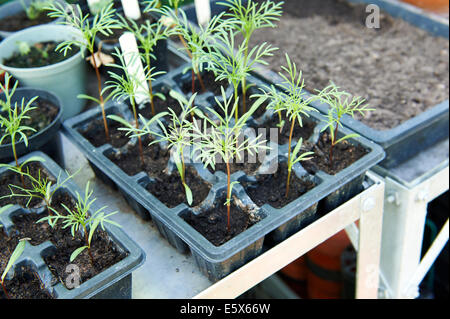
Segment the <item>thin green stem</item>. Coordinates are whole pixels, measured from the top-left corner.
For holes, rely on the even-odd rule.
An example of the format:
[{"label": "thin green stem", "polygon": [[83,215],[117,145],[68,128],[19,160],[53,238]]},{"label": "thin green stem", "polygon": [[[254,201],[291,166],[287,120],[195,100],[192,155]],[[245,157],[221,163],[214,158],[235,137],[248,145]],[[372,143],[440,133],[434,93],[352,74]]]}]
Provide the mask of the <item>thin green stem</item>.
[{"label": "thin green stem", "polygon": [[230,166],[228,160],[227,161],[226,165],[227,167],[227,232],[230,232],[231,228],[230,221],[230,215],[231,197],[231,179]]},{"label": "thin green stem", "polygon": [[[289,137],[288,156],[288,166],[291,162],[291,148],[293,132],[295,124],[295,119],[296,121],[295,115],[292,120],[292,122]],[[285,197],[287,198],[289,193],[290,181],[290,172],[289,170],[288,176],[286,188],[286,192]]]}]

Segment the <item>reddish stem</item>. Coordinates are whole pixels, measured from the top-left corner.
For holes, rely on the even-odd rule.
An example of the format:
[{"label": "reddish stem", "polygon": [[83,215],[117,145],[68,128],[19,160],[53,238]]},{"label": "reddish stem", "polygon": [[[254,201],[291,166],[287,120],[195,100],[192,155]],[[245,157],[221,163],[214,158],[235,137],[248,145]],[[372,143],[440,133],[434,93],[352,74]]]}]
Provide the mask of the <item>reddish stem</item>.
[{"label": "reddish stem", "polygon": [[10,298],[7,292],[3,282],[1,280],[0,283],[3,289],[4,293],[7,298],[7,299],[11,299]]},{"label": "reddish stem", "polygon": [[107,123],[106,116],[104,108],[104,101],[101,90],[102,92],[101,78],[94,54],[93,53],[92,58],[92,59],[97,79],[98,85],[98,91],[102,113],[104,127],[105,129],[106,140],[109,142],[110,139],[108,126]]},{"label": "reddish stem", "polygon": [[[291,153],[291,149],[292,137],[295,124],[295,116],[292,121],[289,138],[288,156],[288,163],[290,163]],[[290,173],[289,171],[288,177],[286,189],[286,193],[285,195],[286,199],[288,197],[290,181]]]},{"label": "reddish stem", "polygon": [[230,223],[230,212],[231,200],[231,196],[230,189],[231,191],[230,183],[231,185],[230,180],[231,175],[230,172],[230,166],[228,162],[228,160],[226,164],[227,168],[227,202],[228,200],[227,207],[227,232],[230,232],[231,228]]}]

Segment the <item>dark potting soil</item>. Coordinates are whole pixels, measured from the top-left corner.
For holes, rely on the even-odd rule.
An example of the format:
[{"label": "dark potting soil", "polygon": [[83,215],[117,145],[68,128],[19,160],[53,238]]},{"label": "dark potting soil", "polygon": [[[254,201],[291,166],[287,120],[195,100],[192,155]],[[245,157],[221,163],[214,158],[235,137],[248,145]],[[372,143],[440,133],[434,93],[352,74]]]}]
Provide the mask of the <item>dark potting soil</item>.
[{"label": "dark potting soil", "polygon": [[305,142],[305,148],[307,148],[314,153],[312,159],[301,163],[304,168],[311,174],[315,174],[319,169],[330,175],[334,175],[354,163],[368,153],[366,149],[359,145],[354,145],[346,141],[344,141],[334,146],[333,151],[333,158],[332,165],[330,165],[329,154],[330,152],[331,140],[327,131],[320,136],[318,142],[314,145],[309,145]]},{"label": "dark potting soil", "polygon": [[214,208],[205,211],[197,215],[191,213],[183,216],[183,219],[215,246],[220,246],[230,240],[255,224],[260,220],[260,217],[251,213],[245,209],[241,209],[232,204],[230,211],[230,231],[227,230],[227,207],[224,203],[224,198],[219,202],[215,203]]},{"label": "dark potting soil", "polygon": [[[262,163],[258,161],[257,157],[255,163],[250,163],[248,159],[248,156],[244,156],[243,161],[242,159],[239,161],[236,159],[232,162],[229,164],[230,168],[230,174],[233,174],[238,171],[242,171],[246,173],[248,175],[253,175],[259,168],[262,164]],[[214,170],[211,166],[208,166],[208,170],[213,174],[217,171],[221,171],[225,173],[227,173],[227,167],[226,163],[216,163],[215,168]]]},{"label": "dark potting soil", "polygon": [[126,132],[119,130],[119,128],[123,126],[118,122],[107,119],[107,123],[109,132],[109,141],[106,140],[106,137],[104,125],[103,118],[99,118],[88,124],[86,128],[80,129],[78,130],[81,135],[85,138],[95,147],[99,147],[107,143],[111,144],[114,147],[119,148],[125,145],[130,139],[126,136]]},{"label": "dark potting soil", "polygon": [[[24,267],[22,266],[17,270],[19,274],[14,276],[14,278],[10,280],[5,282],[5,286],[9,299],[51,299],[53,298],[50,293],[46,290],[41,281],[37,273],[32,270],[31,267]],[[3,289],[0,289],[0,299],[7,299],[7,296],[4,294]]]},{"label": "dark potting soil", "polygon": [[[202,79],[204,84],[207,91],[211,91],[215,96],[222,96],[221,87],[222,87],[226,90],[229,84],[226,80],[217,81],[213,72],[206,71],[201,74]],[[191,80],[182,84],[182,90],[184,94],[192,93],[192,82]],[[195,82],[194,86],[195,92],[204,93],[201,86],[199,81],[195,75]]]},{"label": "dark potting soil", "polygon": [[143,171],[148,173],[147,174],[151,177],[157,176],[164,171],[170,158],[170,154],[167,150],[163,150],[157,143],[149,146],[150,142],[148,139],[142,139],[143,153],[143,163],[141,159],[138,140],[135,144],[128,145],[126,150],[122,152],[114,152],[106,155],[107,157],[127,174],[133,176]]},{"label": "dark potting soil", "polygon": [[[177,169],[170,175],[162,173],[155,177],[155,182],[147,184],[146,189],[161,201],[165,205],[170,208],[173,208],[183,203],[189,206],[186,199],[185,189],[181,182],[181,179]],[[211,186],[208,182],[204,181],[192,167],[187,166],[185,179],[188,186],[191,190],[193,195],[193,201],[191,206],[195,207],[201,204],[209,194]]]},{"label": "dark potting soil", "polygon": [[[155,114],[158,114],[162,112],[169,112],[168,108],[170,107],[177,115],[181,114],[181,108],[179,102],[171,97],[169,94],[165,95],[166,99],[167,100],[163,100],[157,97],[154,98],[154,106]],[[147,119],[151,119],[153,115],[152,112],[151,104],[149,102],[144,104],[143,108],[139,108],[137,109],[138,113]],[[132,113],[132,108],[130,104],[129,108]]]},{"label": "dark potting soil", "polygon": [[[48,216],[48,210],[40,215],[33,213],[27,213],[14,216],[13,219],[14,227],[10,232],[11,236],[7,237],[5,233],[0,233],[0,270],[3,271],[11,254],[18,242],[22,238],[29,238],[31,246],[38,245],[46,241],[50,241],[54,245],[56,249],[43,258],[54,276],[53,283],[61,282],[64,284],[67,276],[66,269],[67,265],[74,264],[80,268],[81,283],[91,278],[125,258],[127,254],[114,244],[109,238],[107,233],[99,228],[94,235],[91,249],[94,262],[92,265],[88,252],[84,251],[72,262],[70,262],[70,256],[73,251],[85,244],[85,239],[80,233],[76,233],[74,238],[71,234],[70,228],[63,229],[62,225],[59,223],[53,228],[49,226],[47,222],[35,223],[42,218]],[[75,209],[75,202],[73,198],[66,193],[61,192],[55,195],[53,199],[53,208],[63,215],[67,213],[63,206],[63,204],[71,210]],[[31,282],[16,288],[21,290],[32,283]],[[39,291],[32,294],[41,298]]]},{"label": "dark potting soil", "polygon": [[[19,197],[15,196],[11,198],[8,196],[11,195],[11,189],[17,194],[25,194],[25,193],[13,187],[10,188],[10,185],[15,185],[19,187],[23,187],[22,181],[19,175],[13,172],[9,171],[0,176],[0,207],[5,206],[9,204],[16,204],[26,208],[30,197]],[[29,163],[23,167],[23,171],[27,172],[35,178],[38,178],[40,172],[41,179],[47,178],[55,183],[55,178],[48,173],[39,163]],[[33,198],[29,203],[28,207],[32,208],[41,206],[42,204],[41,200]],[[27,189],[31,188],[31,182],[28,177],[24,176],[25,188]],[[1,198],[5,196],[8,197]]]},{"label": "dark potting soil", "polygon": [[[44,129],[50,125],[54,121],[57,116],[59,112],[59,107],[53,104],[49,101],[41,98],[37,98],[32,104],[32,106],[37,108],[28,112],[25,117],[21,123],[21,125],[31,127],[36,131],[28,130],[24,131],[25,135],[29,137],[36,134]],[[12,142],[9,136],[4,141],[5,144]],[[5,131],[5,128],[0,128],[0,132],[2,135]]]},{"label": "dark potting soil", "polygon": [[376,112],[370,112],[362,119],[358,113],[357,118],[374,129],[385,130],[395,127],[449,98],[449,40],[433,36],[421,29],[413,26],[398,18],[394,18],[382,12],[379,29],[369,29],[364,25],[368,15],[365,11],[367,5],[356,5],[340,0],[284,0],[283,15],[276,28],[266,28],[255,32],[250,45],[267,42],[281,49],[266,59],[272,71],[281,72],[281,66],[286,65],[285,55],[286,51],[303,73],[307,90],[323,89],[331,80],[343,89],[356,96],[363,96]]},{"label": "dark potting soil", "polygon": [[[252,115],[253,118],[257,119],[259,118],[266,112],[268,104],[267,102],[263,102],[258,108]],[[254,93],[248,90],[246,93],[246,113],[251,108],[253,104],[258,98],[253,97],[252,99],[251,97]],[[242,115],[244,113],[243,100],[243,96],[242,91],[239,95],[238,115]],[[219,115],[224,116],[224,113],[220,106],[216,103],[215,102],[214,109]],[[234,104],[230,104],[229,108],[229,112],[231,112],[233,105]],[[234,103],[234,100],[232,100],[232,103]]]},{"label": "dark potting soil", "polygon": [[4,64],[10,67],[21,68],[33,68],[42,67],[55,64],[63,61],[68,59],[73,56],[79,52],[79,48],[75,45],[72,50],[68,50],[66,55],[62,52],[56,51],[57,46],[62,42],[49,41],[51,42],[44,42],[36,43],[30,46],[30,52],[24,55],[17,51],[9,58],[5,59]]},{"label": "dark potting soil", "polygon": [[[282,121],[285,121],[281,133],[279,130],[278,126],[280,122],[279,118],[277,113],[270,118],[261,125],[258,126],[254,129],[258,129],[262,128],[266,129],[267,136],[269,136],[271,128],[278,128],[278,139],[277,143],[280,145],[284,145],[289,143],[289,139],[291,124],[286,118],[284,114],[282,114]],[[303,119],[303,127],[300,127],[297,120],[294,128],[293,135],[293,139],[298,141],[301,137],[306,142],[313,134],[315,128],[317,124],[314,122]],[[258,133],[258,131],[255,132]]]},{"label": "dark potting soil", "polygon": [[257,182],[242,182],[242,185],[253,202],[260,207],[266,204],[278,209],[283,207],[290,203],[309,191],[317,185],[309,180],[298,178],[296,174],[292,171],[291,176],[288,197],[286,197],[286,190],[288,171],[286,163],[280,163],[277,171],[275,174],[265,175],[259,175],[257,178]]},{"label": "dark potting soil", "polygon": [[13,32],[37,25],[49,23],[54,19],[47,16],[46,12],[41,13],[37,19],[31,20],[29,19],[24,11],[19,13],[5,18],[0,20],[0,30],[9,32]]}]

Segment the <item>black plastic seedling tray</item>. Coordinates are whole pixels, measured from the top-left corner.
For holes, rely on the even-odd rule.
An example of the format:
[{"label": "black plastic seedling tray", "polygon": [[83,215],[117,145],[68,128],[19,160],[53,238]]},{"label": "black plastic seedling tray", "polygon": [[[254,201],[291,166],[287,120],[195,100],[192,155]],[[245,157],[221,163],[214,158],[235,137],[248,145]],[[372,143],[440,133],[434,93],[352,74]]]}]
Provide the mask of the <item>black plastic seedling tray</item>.
[{"label": "black plastic seedling tray", "polygon": [[[101,111],[97,107],[67,121],[63,125],[67,136],[80,150],[86,157],[98,176],[112,186],[120,190],[130,205],[145,218],[151,218],[163,236],[182,253],[191,252],[201,270],[213,281],[220,279],[260,254],[265,241],[272,242],[280,242],[313,220],[318,207],[324,213],[346,201],[362,189],[362,179],[366,171],[383,159],[385,153],[379,146],[363,137],[351,140],[351,143],[362,145],[368,152],[365,156],[333,177],[320,171],[313,176],[308,174],[299,164],[296,169],[297,177],[313,179],[317,186],[293,202],[281,209],[275,209],[267,205],[258,207],[246,193],[242,185],[237,185],[232,189],[242,203],[261,220],[229,241],[220,246],[215,246],[188,224],[183,218],[188,214],[197,214],[211,207],[216,200],[222,199],[226,190],[226,175],[218,170],[214,175],[200,163],[192,164],[200,177],[212,185],[209,195],[198,207],[191,208],[184,204],[169,209],[145,188],[153,180],[144,171],[130,177],[110,160],[108,155],[119,152],[127,152],[126,146],[119,149],[114,148],[108,144],[96,148],[80,133],[91,122],[101,117]],[[182,72],[187,65],[183,65],[155,81],[154,89],[171,88],[180,92],[184,76]],[[132,119],[131,113],[126,105],[115,102],[106,107],[107,114],[120,114],[127,119]],[[318,140],[320,133],[322,115],[318,112],[310,114],[310,120],[318,123],[310,141]],[[197,96],[196,103],[201,107],[210,106],[214,96],[211,91]],[[253,178],[240,171],[233,174],[232,179],[242,181]],[[285,160],[288,145],[277,146],[281,161]],[[255,77],[250,77],[249,82],[259,87],[264,84]],[[343,129],[341,135],[350,133],[349,129]],[[136,139],[131,139],[129,143],[137,143]],[[258,118],[248,122],[258,122]],[[267,111],[264,116],[270,116]]]},{"label": "black plastic seedling tray", "polygon": [[[52,253],[55,248],[51,242],[47,241],[37,246],[26,243],[25,251],[16,263],[14,267],[14,271],[20,271],[21,267],[30,268],[38,274],[45,288],[54,298],[61,299],[97,298],[120,299],[131,299],[132,295],[132,272],[137,268],[142,265],[145,260],[145,254],[141,248],[132,240],[128,236],[124,231],[119,228],[105,224],[105,230],[120,251],[127,253],[126,257],[116,264],[83,283],[79,287],[69,290],[58,279],[54,281],[54,277],[45,263],[44,258]],[[32,209],[25,209],[18,205],[14,205],[0,215],[0,222],[7,232],[14,224],[11,217],[19,214],[36,213],[40,213],[44,212],[44,208]],[[33,156],[38,156],[44,158],[46,162],[40,163],[46,172],[55,178],[59,176],[64,180],[67,175],[61,168],[46,155],[41,152],[33,152],[21,158],[20,163]],[[63,192],[68,194],[76,200],[78,194],[85,194],[74,182],[70,180],[57,192]],[[99,204],[94,203],[90,210],[91,212],[99,209]],[[0,168],[0,176],[4,175],[8,171],[4,168]],[[7,280],[13,276],[15,272],[11,271],[8,275]]]},{"label": "black plastic seedling tray", "polygon": [[[343,117],[343,124],[352,130],[383,147],[386,153],[386,157],[379,165],[385,169],[389,169],[395,167],[418,153],[442,140],[448,138],[449,134],[449,100],[447,100],[392,129],[384,131],[374,129],[358,121],[347,115]],[[449,29],[448,24],[446,25],[422,13],[418,10],[410,9],[410,6],[399,1],[371,0],[346,0],[355,3],[361,3],[374,4],[378,6],[383,10],[394,17],[403,19],[411,24],[430,32],[431,35],[449,38]],[[282,80],[279,75],[267,68],[260,68],[257,72],[258,76],[274,83],[278,83]],[[328,105],[320,103],[311,104],[325,114],[328,112]]]}]

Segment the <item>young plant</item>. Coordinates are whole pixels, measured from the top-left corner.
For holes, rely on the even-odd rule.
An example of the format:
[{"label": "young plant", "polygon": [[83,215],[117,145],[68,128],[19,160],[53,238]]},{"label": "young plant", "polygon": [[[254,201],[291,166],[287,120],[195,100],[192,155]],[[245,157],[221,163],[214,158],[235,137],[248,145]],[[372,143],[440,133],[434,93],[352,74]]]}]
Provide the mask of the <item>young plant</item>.
[{"label": "young plant", "polygon": [[[179,116],[170,107],[167,112],[158,113],[158,119],[169,114],[170,122],[168,128],[160,121],[154,117],[149,122],[141,115],[141,120],[143,123],[143,128],[139,129],[132,126],[122,119],[115,116],[111,117],[123,123],[124,127],[119,129],[127,131],[127,135],[135,136],[139,137],[147,135],[152,136],[153,140],[149,145],[164,142],[168,143],[168,149],[172,150],[172,157],[175,164],[180,175],[182,184],[185,190],[187,202],[190,206],[193,201],[192,191],[187,184],[185,178],[185,148],[192,146],[192,122],[187,119],[189,115],[197,112],[197,109],[194,105],[196,94],[192,95],[189,102],[180,94],[172,90],[169,94],[178,101],[182,111]],[[162,130],[159,132],[152,128],[152,124],[156,122]]]},{"label": "young plant", "polygon": [[11,269],[23,253],[24,249],[25,249],[26,241],[25,239],[21,240],[20,240],[10,257],[8,263],[3,272],[0,278],[0,283],[7,299],[11,299],[10,298],[5,287],[4,283],[6,276]]},{"label": "young plant", "polygon": [[92,21],[89,20],[89,14],[84,15],[79,5],[73,6],[64,6],[58,3],[52,3],[47,9],[50,11],[49,16],[55,18],[63,18],[63,24],[71,26],[80,31],[83,39],[79,40],[74,39],[65,41],[58,45],[57,50],[66,54],[68,50],[72,50],[72,46],[79,46],[83,54],[86,49],[90,55],[89,59],[95,70],[97,79],[98,93],[98,98],[82,94],[77,97],[79,98],[91,100],[99,104],[101,108],[106,139],[108,142],[110,138],[108,126],[106,119],[105,108],[105,104],[110,97],[103,98],[102,82],[99,70],[101,64],[100,53],[95,51],[95,40],[98,33],[108,36],[113,34],[113,29],[120,28],[115,18],[115,10],[112,3],[103,8],[98,14],[95,14]]},{"label": "young plant", "polygon": [[[37,199],[43,201],[50,215],[52,215],[52,201],[54,194],[79,172],[78,171],[72,175],[66,172],[68,176],[63,180],[60,173],[57,178],[55,184],[52,180],[45,176],[41,175],[41,170],[38,171],[38,176],[34,177],[27,168],[27,172],[23,172],[23,175],[27,177],[31,181],[31,186],[28,188],[21,187],[16,185],[9,185],[10,190],[12,194],[1,197],[0,199],[6,198],[17,197],[24,197],[29,199],[26,205],[28,207],[32,199]],[[19,191],[14,193],[14,190]]]},{"label": "young plant", "polygon": [[[250,57],[249,54],[249,48],[251,37],[256,30],[269,27],[274,28],[276,27],[275,22],[279,21],[282,14],[282,9],[283,2],[275,3],[271,1],[265,1],[259,4],[251,0],[248,1],[246,6],[242,4],[242,0],[227,0],[224,2],[218,2],[228,8],[228,12],[224,16],[230,18],[230,24],[243,36],[243,64],[248,65]],[[246,74],[244,74],[242,79],[243,107],[243,112],[246,113],[246,94],[248,87],[246,84]]]},{"label": "young plant", "polygon": [[158,42],[163,40],[172,34],[170,29],[166,28],[162,23],[155,23],[151,24],[149,20],[146,20],[144,24],[139,25],[133,20],[127,20],[120,16],[122,26],[134,34],[139,43],[139,49],[148,71],[148,83],[149,91],[148,93],[151,107],[152,115],[155,116],[154,98],[157,97],[165,101],[165,96],[159,93],[155,93],[153,90],[153,79],[157,76],[166,73],[162,71],[154,72],[155,68],[151,66],[151,59],[156,59],[154,51]]},{"label": "young plant", "polygon": [[116,214],[117,212],[106,214],[104,212],[106,206],[95,211],[90,214],[89,212],[96,199],[96,198],[91,199],[93,192],[88,181],[85,190],[84,198],[77,192],[77,201],[73,211],[63,204],[62,205],[67,213],[63,215],[53,209],[55,214],[47,216],[39,220],[38,223],[46,221],[53,227],[59,220],[63,224],[62,229],[70,228],[72,236],[75,237],[75,234],[79,232],[83,236],[84,234],[85,245],[75,250],[71,255],[70,262],[73,262],[83,251],[87,249],[92,265],[94,265],[94,260],[91,249],[93,236],[99,225],[104,230],[104,224],[107,223],[118,227],[122,227],[120,225],[110,219],[110,217]]},{"label": "young plant", "polygon": [[359,137],[359,135],[355,133],[346,135],[338,139],[339,128],[342,127],[342,116],[347,115],[354,117],[356,112],[360,113],[363,117],[368,111],[373,111],[376,109],[368,108],[368,104],[365,104],[366,100],[361,97],[354,97],[349,93],[344,91],[340,91],[340,88],[331,82],[329,86],[323,89],[319,94],[321,100],[329,105],[329,109],[328,114],[324,121],[327,125],[322,130],[322,132],[329,129],[331,144],[329,152],[329,159],[330,167],[333,167],[333,150],[336,145],[348,139]]},{"label": "young plant", "polygon": [[[195,120],[193,126],[194,148],[198,158],[204,163],[205,167],[210,166],[215,170],[216,159],[219,158],[226,164],[227,172],[227,191],[225,204],[227,207],[227,231],[229,232],[231,228],[230,221],[230,212],[232,188],[238,181],[231,182],[231,177],[230,164],[236,157],[239,161],[242,154],[246,151],[250,155],[255,154],[264,149],[269,149],[264,145],[266,141],[261,139],[261,135],[254,138],[247,137],[242,139],[240,134],[248,119],[258,108],[264,101],[264,97],[259,98],[252,106],[249,111],[241,116],[237,121],[233,121],[233,114],[238,104],[236,99],[232,105],[232,97],[227,98],[223,87],[221,87],[223,102],[222,104],[216,97],[216,102],[224,113],[223,117],[211,108],[206,108],[220,120],[215,122],[204,115],[199,114],[203,120],[203,130]],[[210,129],[207,128],[209,123]]]},{"label": "young plant", "polygon": [[[116,53],[112,54],[119,59],[120,63],[118,64],[108,64],[108,66],[122,70],[125,76],[116,74],[116,73],[109,71],[108,72],[111,78],[106,84],[105,90],[111,90],[111,97],[117,99],[128,99],[132,108],[134,119],[135,128],[139,130],[139,124],[138,115],[136,107],[136,97],[138,96],[141,85],[137,76],[137,74],[130,74],[125,61],[125,57],[118,48],[115,47]],[[138,138],[140,158],[143,166],[144,164],[143,149],[140,135]],[[134,63],[141,57],[137,54],[130,54],[130,64]],[[148,71],[148,66],[144,71],[144,75],[146,79],[153,80],[151,76],[155,76],[155,72],[153,75]]]},{"label": "young plant", "polygon": [[287,185],[285,197],[288,198],[289,192],[289,188],[291,176],[292,169],[295,164],[304,161],[310,160],[312,155],[314,155],[314,152],[305,152],[300,154],[300,151],[302,147],[303,141],[302,137],[300,139],[292,152],[289,157],[288,164],[288,170]]},{"label": "young plant", "polygon": [[20,0],[21,5],[29,20],[34,20],[40,17],[43,12],[47,10],[45,9],[54,1],[48,0],[34,0],[27,6],[24,1],[25,0]]},{"label": "young plant", "polygon": [[205,52],[205,48],[209,46],[208,42],[214,42],[214,39],[226,29],[229,25],[221,20],[223,13],[213,17],[206,27],[199,26],[198,30],[191,25],[182,9],[179,15],[175,15],[172,10],[167,10],[166,13],[174,22],[174,29],[176,33],[180,34],[186,41],[184,48],[189,54],[191,61],[192,83],[192,95],[195,91],[195,76],[199,81],[201,86],[202,92],[206,91],[206,88],[202,79],[201,74],[203,68],[203,64],[208,61],[208,56]]},{"label": "young plant", "polygon": [[[288,163],[292,163],[296,161],[290,157],[295,158],[300,149],[297,150],[295,156],[291,151],[294,129],[297,122],[300,127],[303,127],[303,117],[309,117],[309,113],[317,110],[309,105],[314,101],[319,100],[324,93],[322,91],[317,95],[308,95],[304,90],[305,86],[301,71],[298,71],[296,64],[292,62],[288,55],[286,54],[287,67],[282,66],[282,69],[287,75],[281,72],[279,74],[284,81],[278,84],[279,89],[273,86],[273,85],[267,89],[263,89],[263,94],[271,100],[271,102],[268,108],[273,110],[279,114],[280,121],[281,121],[281,112],[285,111],[286,117],[290,123],[288,154]],[[286,197],[288,197],[290,184],[290,171],[286,188]],[[280,122],[280,125],[284,124]]]},{"label": "young plant", "polygon": [[[11,77],[7,72],[5,75],[5,86],[0,82],[0,88],[5,96],[5,100],[2,109],[5,109],[0,115],[0,127],[3,131],[0,140],[0,146],[9,137],[17,169],[20,173],[24,165],[30,162],[30,159],[21,165],[19,165],[16,149],[16,143],[24,142],[25,146],[28,146],[28,139],[27,132],[37,132],[34,128],[21,124],[25,119],[29,119],[27,113],[37,108],[32,104],[39,96],[34,97],[26,102],[24,98],[21,101],[20,106],[16,103],[12,104],[12,98],[18,86],[18,82],[17,80],[11,89],[10,88]],[[25,185],[23,176],[21,173],[20,175],[23,185]],[[11,167],[7,164],[0,164],[0,167],[5,166]]]},{"label": "young plant", "polygon": [[[258,63],[264,65],[268,65],[264,58],[272,55],[276,48],[264,43],[256,46],[248,53],[246,59],[246,47],[243,42],[235,51],[235,42],[233,33],[230,30],[228,33],[222,32],[217,35],[220,41],[213,45],[208,45],[208,52],[205,56],[207,64],[206,69],[213,72],[216,77],[216,81],[226,80],[234,87],[234,100],[236,104],[239,99],[239,87],[243,85],[242,80],[247,77],[249,73],[255,69],[255,64]],[[234,108],[235,116],[235,120],[238,121],[239,115],[238,107]]]}]

